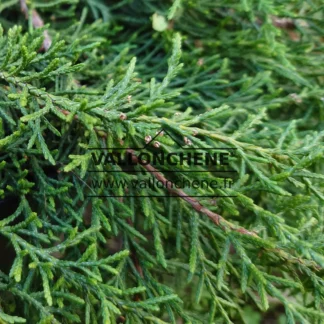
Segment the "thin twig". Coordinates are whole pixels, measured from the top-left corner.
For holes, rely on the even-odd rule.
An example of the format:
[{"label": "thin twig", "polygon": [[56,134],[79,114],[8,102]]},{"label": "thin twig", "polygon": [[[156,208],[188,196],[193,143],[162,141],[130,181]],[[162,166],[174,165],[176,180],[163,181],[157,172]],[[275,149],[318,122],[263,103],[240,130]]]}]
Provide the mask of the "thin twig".
[{"label": "thin twig", "polygon": [[[241,227],[237,228],[235,227],[227,221],[220,215],[212,211],[200,204],[200,202],[192,197],[188,196],[184,191],[180,189],[176,189],[172,182],[166,179],[162,173],[161,173],[150,164],[142,165],[145,169],[153,174],[164,186],[170,193],[174,194],[183,199],[193,207],[193,209],[200,213],[204,214],[210,218],[216,225],[222,227],[222,223],[227,225],[230,229],[244,234],[254,236],[258,236],[253,232],[249,231]],[[131,154],[134,163],[138,163],[138,159],[133,150],[131,149],[127,149],[127,152]]]},{"label": "thin twig", "polygon": [[282,17],[272,16],[272,21],[273,25],[279,28],[284,29],[293,29],[296,27],[295,22],[293,19],[285,17]]}]

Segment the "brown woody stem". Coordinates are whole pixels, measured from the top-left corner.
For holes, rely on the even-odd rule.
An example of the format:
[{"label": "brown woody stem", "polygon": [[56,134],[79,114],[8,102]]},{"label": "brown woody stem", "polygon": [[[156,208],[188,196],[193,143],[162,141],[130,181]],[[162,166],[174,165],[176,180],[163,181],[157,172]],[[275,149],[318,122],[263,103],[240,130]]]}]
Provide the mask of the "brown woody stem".
[{"label": "brown woody stem", "polygon": [[[150,164],[145,164],[147,165],[142,165],[147,171],[152,173],[161,183],[163,183],[165,188],[171,193],[176,195],[184,200],[192,206],[194,210],[207,216],[218,226],[222,227],[222,224],[226,225],[232,230],[248,235],[257,236],[254,232],[249,231],[243,228],[237,228],[228,222],[220,215],[212,211],[200,204],[200,202],[192,197],[188,196],[183,190],[177,189],[173,186],[171,181],[167,180],[162,173],[161,173]],[[138,164],[138,159],[133,150],[131,149],[127,149],[127,152],[131,154],[133,162]]]}]

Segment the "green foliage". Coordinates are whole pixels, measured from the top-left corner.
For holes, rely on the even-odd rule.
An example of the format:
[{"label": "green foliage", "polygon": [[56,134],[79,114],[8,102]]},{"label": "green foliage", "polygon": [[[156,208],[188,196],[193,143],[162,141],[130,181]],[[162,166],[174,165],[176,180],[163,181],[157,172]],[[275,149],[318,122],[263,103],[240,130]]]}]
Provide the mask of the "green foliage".
[{"label": "green foliage", "polygon": [[[323,14],[321,1],[219,1],[206,0],[144,1],[53,0],[27,2],[30,14],[35,9],[47,25],[35,29],[32,13],[26,18],[16,1],[7,0],[0,3],[0,231],[3,255],[8,255],[0,270],[0,323],[7,323],[224,323],[257,323],[263,318],[274,317],[288,323],[324,323],[324,251],[323,246],[324,172],[324,93]],[[148,196],[169,194],[166,189],[140,189],[141,198],[125,197],[125,188],[92,188],[93,181],[144,181],[151,177],[140,164],[135,166],[133,175],[115,164],[113,173],[98,172],[102,166],[92,166],[93,155],[99,159],[100,151],[92,152],[90,148],[141,147],[161,129],[173,136],[157,136],[160,151],[182,150],[175,142],[201,149],[209,147],[232,148],[236,153],[230,157],[230,168],[239,174],[231,189],[191,189],[186,195],[202,197],[195,200]],[[186,180],[219,179],[214,173],[200,165],[194,173],[186,163],[177,170]],[[40,50],[46,35],[47,30],[53,42],[47,51]],[[211,199],[203,196],[222,196],[227,194],[234,197]],[[221,216],[218,223],[209,217],[210,213]],[[164,177],[173,181],[172,173],[164,172]],[[146,149],[153,153],[155,148],[150,143]]]}]

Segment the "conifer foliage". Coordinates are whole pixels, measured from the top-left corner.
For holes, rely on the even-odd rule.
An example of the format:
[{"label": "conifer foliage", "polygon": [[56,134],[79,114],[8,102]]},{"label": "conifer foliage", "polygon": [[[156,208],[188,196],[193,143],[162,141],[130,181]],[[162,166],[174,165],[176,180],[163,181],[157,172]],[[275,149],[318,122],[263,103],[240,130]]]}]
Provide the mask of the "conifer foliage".
[{"label": "conifer foliage", "polygon": [[[323,5],[321,0],[305,1],[244,0],[240,1],[186,0],[163,1],[129,0],[124,1],[70,0],[24,1],[2,0],[0,6],[0,226],[1,251],[0,282],[0,323],[86,323],[261,323],[262,319],[272,318],[281,323],[324,323],[324,158],[324,98]],[[200,150],[212,147],[230,151],[229,167],[238,173],[232,187],[225,189],[195,188],[181,190],[169,187],[175,179],[174,171],[187,180],[220,179],[219,175],[203,165],[195,168],[185,163],[179,167],[165,166],[160,173],[154,165],[138,163],[138,153],[131,148],[144,146],[148,152],[184,152],[191,147]],[[94,164],[102,152],[113,152],[112,148],[125,148],[134,163],[132,173],[118,165],[111,166],[114,172],[103,172],[103,166]],[[141,188],[129,196],[129,188],[117,187],[94,188],[92,184],[107,181],[143,181],[151,177],[165,184],[160,189]]]}]

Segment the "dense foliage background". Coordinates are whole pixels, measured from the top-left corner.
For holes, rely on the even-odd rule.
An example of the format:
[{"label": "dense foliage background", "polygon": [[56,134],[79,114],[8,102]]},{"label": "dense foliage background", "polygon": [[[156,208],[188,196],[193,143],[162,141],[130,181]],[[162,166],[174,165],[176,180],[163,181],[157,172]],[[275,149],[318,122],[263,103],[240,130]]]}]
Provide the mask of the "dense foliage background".
[{"label": "dense foliage background", "polygon": [[[165,1],[145,0],[108,1],[88,0],[17,1],[3,0],[0,4],[0,241],[1,246],[0,287],[0,323],[9,323],[319,323],[324,323],[324,243],[323,239],[324,163],[324,99],[323,4],[321,0],[306,1],[244,0],[240,1],[186,0]],[[233,148],[236,152],[229,165],[239,173],[235,186],[225,192],[230,198],[92,198],[91,179],[148,179],[142,165],[135,166],[137,173],[90,173],[91,147],[139,147],[160,129],[165,129],[185,146]],[[158,136],[159,148],[168,153],[178,146],[167,136]],[[190,165],[178,170],[189,179],[216,178],[215,173],[187,173]],[[122,188],[102,189],[101,195],[124,195]],[[198,190],[185,194],[203,196],[206,192]],[[216,189],[210,194],[223,195],[224,190]],[[151,190],[143,190],[140,195],[153,195]],[[165,173],[160,177],[172,180],[172,175]],[[166,188],[158,190],[160,195],[169,193]]]}]

